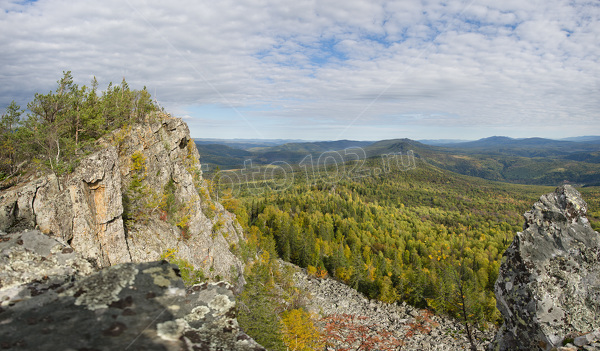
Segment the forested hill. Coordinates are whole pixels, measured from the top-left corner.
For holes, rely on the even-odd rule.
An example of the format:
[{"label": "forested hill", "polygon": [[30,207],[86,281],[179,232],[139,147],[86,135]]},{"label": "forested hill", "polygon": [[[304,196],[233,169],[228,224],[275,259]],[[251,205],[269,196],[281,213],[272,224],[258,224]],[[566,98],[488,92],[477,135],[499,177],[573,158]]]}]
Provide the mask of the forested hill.
[{"label": "forested hill", "polygon": [[[523,215],[542,194],[552,191],[553,187],[510,184],[466,176],[444,170],[418,159],[413,169],[381,171],[378,159],[370,159],[365,163],[363,176],[352,176],[353,164],[347,164],[343,176],[306,179],[305,168],[299,168],[291,177],[294,183],[286,187],[273,186],[283,182],[277,178],[273,184],[260,182],[244,183],[234,198],[221,198],[226,207],[235,213],[250,234],[250,240],[262,241],[270,254],[304,267],[318,276],[331,276],[359,290],[368,297],[388,302],[405,301],[415,306],[425,307],[460,318],[462,312],[458,307],[465,303],[469,305],[468,323],[482,326],[488,321],[499,321],[493,289],[502,255],[515,233],[522,230]],[[600,191],[595,187],[580,189],[590,207],[589,212],[593,226],[598,229]],[[464,294],[457,293],[456,276],[463,283]]]},{"label": "forested hill", "polygon": [[[600,144],[568,142],[556,142],[563,146],[559,149],[542,146],[531,146],[527,148],[509,142],[502,147],[471,148],[451,147],[443,147],[426,145],[407,139],[381,141],[365,148],[367,155],[373,156],[394,153],[405,153],[409,150],[413,150],[416,156],[425,162],[440,168],[461,174],[492,180],[514,183],[544,185],[555,186],[564,182],[580,185],[600,185],[600,163],[593,162],[600,156]],[[569,148],[562,143],[573,145]],[[545,141],[542,145],[551,144]]]},{"label": "forested hill", "polygon": [[[235,213],[248,232],[250,241],[261,242],[270,254],[306,268],[316,276],[331,276],[357,289],[368,297],[388,302],[405,301],[415,306],[431,308],[440,313],[446,313],[475,325],[484,326],[486,321],[497,322],[499,317],[493,290],[503,253],[517,231],[522,230],[523,215],[542,194],[552,191],[553,187],[501,183],[449,172],[417,159],[414,168],[405,170],[393,169],[382,173],[378,159],[370,159],[364,165],[362,176],[353,176],[354,164],[347,164],[342,177],[306,179],[305,168],[300,168],[292,175],[285,175],[294,182],[285,188],[262,182],[244,183],[233,198],[221,197],[226,207]],[[596,229],[600,229],[600,191],[595,186],[581,190],[589,206],[590,220]],[[242,323],[250,323],[260,315],[241,316]],[[462,317],[459,307],[467,303],[469,315]],[[463,283],[464,293],[457,293],[456,277]],[[276,179],[274,184],[282,184],[282,179]],[[249,278],[250,284],[261,283]],[[261,335],[252,335],[262,341]]]},{"label": "forested hill", "polygon": [[284,162],[294,165],[301,164],[308,156],[316,161],[327,152],[336,151],[340,156],[333,155],[339,160],[348,160],[352,157],[378,157],[405,152],[412,150],[417,157],[426,162],[439,168],[462,174],[493,180],[524,184],[549,185],[553,186],[566,182],[578,185],[600,185],[600,143],[590,138],[580,141],[560,141],[540,138],[514,139],[503,137],[492,137],[473,142],[457,143],[447,143],[443,145],[430,145],[408,139],[396,139],[373,142],[347,141],[300,143],[288,143],[281,145],[265,147],[250,147],[235,151],[214,145],[197,144],[205,164],[209,170],[217,166],[221,169],[243,169],[245,161],[252,160],[253,164],[266,165],[275,162]]}]

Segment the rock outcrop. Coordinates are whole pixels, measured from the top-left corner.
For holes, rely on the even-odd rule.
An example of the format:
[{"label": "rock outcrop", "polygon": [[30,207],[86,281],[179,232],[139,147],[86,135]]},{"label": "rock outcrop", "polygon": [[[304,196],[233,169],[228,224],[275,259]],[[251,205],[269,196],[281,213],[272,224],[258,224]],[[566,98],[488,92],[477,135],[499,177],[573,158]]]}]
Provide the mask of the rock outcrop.
[{"label": "rock outcrop", "polygon": [[45,176],[22,185],[15,186],[0,194],[0,230],[11,231],[36,228],[48,235],[58,238],[86,256],[95,260],[99,266],[104,266],[131,261],[131,257],[127,249],[122,217],[121,177],[117,167],[118,157],[114,147],[109,146],[84,159],[75,171],[59,185],[56,176],[52,175]]},{"label": "rock outcrop", "polygon": [[0,232],[0,309],[21,300],[38,295],[51,288],[55,288],[70,281],[75,277],[87,276],[95,271],[94,267],[78,253],[68,246],[36,230],[8,234]]},{"label": "rock outcrop", "polygon": [[[117,264],[85,277],[74,275],[60,283],[53,284],[28,298],[14,299],[0,308],[0,349],[15,350],[207,350],[247,350],[265,350],[239,329],[236,318],[234,297],[230,285],[226,282],[195,285],[185,290],[177,266],[162,261],[138,264],[130,263]],[[58,260],[67,259],[51,244],[50,256],[56,256]],[[0,298],[5,293],[6,289],[0,289]],[[22,238],[29,234],[18,234]],[[48,247],[45,243],[39,247]],[[52,274],[48,279],[56,278]]]},{"label": "rock outcrop", "polygon": [[[142,184],[141,196],[160,200],[168,191],[177,202],[175,213],[165,213],[146,202],[150,215],[127,226],[127,243],[134,262],[158,260],[166,250],[174,250],[179,258],[184,259],[197,268],[201,268],[207,276],[225,278],[231,281],[242,279],[243,264],[229,249],[238,244],[243,232],[233,215],[224,210],[221,204],[212,201],[210,197],[200,169],[199,154],[189,132],[188,126],[179,118],[169,118],[161,121],[150,121],[143,125],[135,125],[131,129],[115,133],[113,140],[117,139],[119,154],[119,166],[123,184],[123,193],[127,192],[136,175]],[[141,173],[135,171],[134,154],[139,157],[139,162],[144,164]],[[128,135],[123,138],[119,133],[124,134]]]},{"label": "rock outcrop", "polygon": [[[504,255],[495,289],[498,307],[505,321],[488,350],[549,350],[562,346],[566,339],[576,340],[582,335],[589,335],[588,344],[594,342],[595,331],[600,330],[600,234],[592,229],[586,217],[587,205],[573,187],[565,185],[558,188],[552,193],[542,196],[525,215],[524,231],[518,233]],[[583,343],[582,338],[577,341]]]},{"label": "rock outcrop", "polygon": [[[241,278],[243,264],[231,251],[241,238],[242,232],[233,215],[224,210],[221,205],[211,200],[201,173],[198,152],[190,136],[188,126],[180,119],[161,114],[149,116],[146,122],[118,130],[98,142],[99,151],[83,159],[73,173],[58,180],[54,175],[47,175],[12,187],[0,193],[0,230],[10,232],[35,228],[71,247],[100,268],[126,262],[141,262],[158,260],[167,252],[203,271],[206,276],[236,281]],[[168,196],[177,202],[166,211],[160,207]],[[136,203],[131,204],[134,197],[141,199]]]}]

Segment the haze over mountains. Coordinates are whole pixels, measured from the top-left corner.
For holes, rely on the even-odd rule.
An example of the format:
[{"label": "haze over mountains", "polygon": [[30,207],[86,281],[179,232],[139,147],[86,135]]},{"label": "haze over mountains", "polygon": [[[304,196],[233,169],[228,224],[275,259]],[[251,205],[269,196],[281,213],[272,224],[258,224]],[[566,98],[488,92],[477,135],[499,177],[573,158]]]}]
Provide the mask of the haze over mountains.
[{"label": "haze over mountains", "polygon": [[[569,144],[563,142],[591,143],[596,144],[600,143],[600,136],[583,136],[558,139],[552,139],[535,137],[527,138],[513,138],[502,136],[493,136],[476,140],[454,139],[420,139],[415,141],[428,145],[462,147],[480,147],[504,145],[516,146],[533,145],[540,146],[544,145],[549,146],[555,145],[568,146],[572,146],[577,144]],[[287,144],[303,144],[316,143],[324,145],[333,145],[344,142],[355,146],[361,144],[369,145],[378,141],[367,141],[345,140],[329,141],[290,139],[230,139],[208,138],[194,138],[195,143],[199,145],[222,144],[233,148],[246,149],[261,147],[269,147]]]},{"label": "haze over mountains", "polygon": [[195,141],[201,155],[201,160],[207,170],[214,170],[217,166],[221,169],[243,169],[245,161],[252,160],[254,165],[267,165],[277,160],[297,165],[310,154],[316,160],[322,152],[339,151],[343,159],[347,153],[344,149],[357,148],[364,150],[359,157],[370,158],[393,153],[405,153],[412,150],[417,158],[431,165],[458,173],[493,180],[527,184],[555,185],[566,182],[581,185],[600,185],[600,136],[585,136],[560,140],[541,138],[514,139],[509,137],[495,136],[474,141],[450,140],[426,140],[396,139],[376,141],[360,141],[348,140],[326,141],[270,140],[237,139],[233,140],[205,139],[196,139]]}]

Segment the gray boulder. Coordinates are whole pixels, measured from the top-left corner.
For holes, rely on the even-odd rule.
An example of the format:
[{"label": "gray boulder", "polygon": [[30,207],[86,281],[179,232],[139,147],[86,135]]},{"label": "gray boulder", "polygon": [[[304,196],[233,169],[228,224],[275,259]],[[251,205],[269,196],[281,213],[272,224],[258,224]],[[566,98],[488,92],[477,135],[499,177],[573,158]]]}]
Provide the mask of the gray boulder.
[{"label": "gray boulder", "polygon": [[57,287],[69,281],[76,276],[85,276],[94,272],[94,267],[78,253],[68,246],[36,230],[8,234],[0,232],[0,308],[4,307],[40,294],[52,287]]},{"label": "gray boulder", "polygon": [[225,282],[195,285],[186,290],[180,277],[177,266],[161,261],[137,264],[127,263],[112,266],[85,277],[74,276],[62,284],[56,284],[28,299],[17,300],[0,308],[0,349],[21,350],[214,350],[265,350],[240,330],[236,319],[235,302],[230,285]]},{"label": "gray boulder", "polygon": [[587,205],[576,190],[568,185],[563,185],[552,193],[542,196],[525,215],[524,231],[516,234],[512,243],[505,253],[495,287],[498,308],[503,316],[504,323],[488,350],[550,350],[556,347],[560,347],[565,339],[592,332],[600,327],[600,234],[592,229],[586,217]]}]

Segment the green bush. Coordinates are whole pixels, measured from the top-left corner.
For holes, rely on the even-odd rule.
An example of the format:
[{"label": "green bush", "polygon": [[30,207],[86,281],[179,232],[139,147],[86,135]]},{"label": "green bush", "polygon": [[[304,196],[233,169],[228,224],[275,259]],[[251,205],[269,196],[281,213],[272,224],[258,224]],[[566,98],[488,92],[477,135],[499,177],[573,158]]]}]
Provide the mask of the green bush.
[{"label": "green bush", "polygon": [[195,269],[192,264],[188,261],[177,256],[177,249],[171,249],[164,251],[161,255],[161,259],[168,261],[170,263],[175,264],[179,267],[181,276],[183,281],[186,286],[189,286],[200,283],[205,282],[207,279],[201,269]]}]

